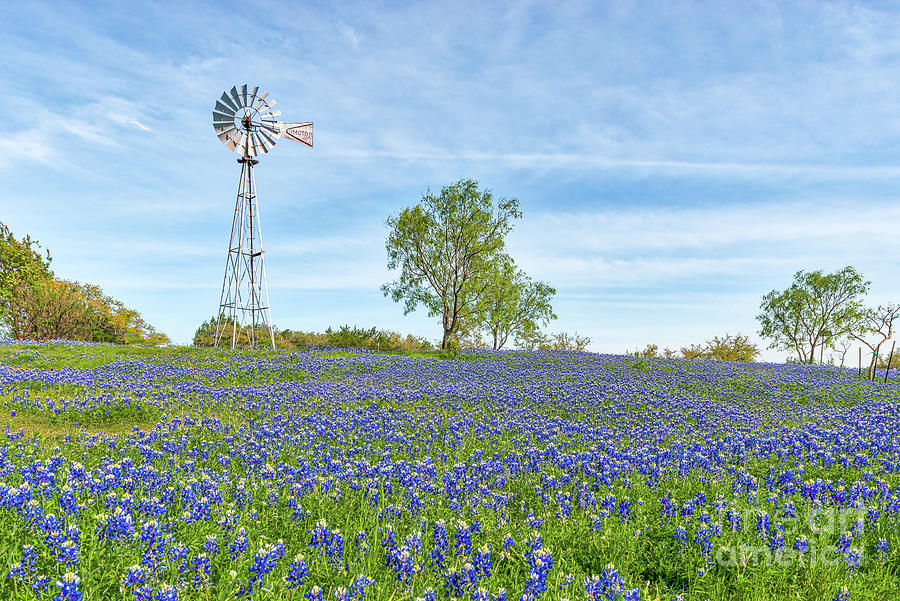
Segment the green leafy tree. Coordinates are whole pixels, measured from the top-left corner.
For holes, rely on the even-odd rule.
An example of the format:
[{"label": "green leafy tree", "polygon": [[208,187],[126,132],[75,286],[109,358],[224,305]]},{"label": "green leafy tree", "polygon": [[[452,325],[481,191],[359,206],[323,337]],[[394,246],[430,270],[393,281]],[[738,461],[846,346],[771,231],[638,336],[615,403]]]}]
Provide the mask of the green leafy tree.
[{"label": "green leafy tree", "polygon": [[139,312],[129,308],[122,302],[105,294],[99,286],[85,283],[72,282],[80,296],[103,317],[101,324],[93,334],[93,341],[149,345],[167,344],[171,342],[168,336],[158,331],[143,319]]},{"label": "green leafy tree", "polygon": [[706,342],[706,352],[709,358],[724,361],[754,361],[760,352],[758,346],[750,341],[748,336],[740,334],[732,335],[727,333],[722,337],[716,336]]},{"label": "green leafy tree", "polygon": [[102,329],[106,325],[104,315],[88,302],[80,292],[77,283],[53,279],[29,283],[19,282],[10,292],[7,301],[7,327],[13,337],[34,340],[64,339],[69,340],[92,340],[94,332]]},{"label": "green leafy tree", "polygon": [[476,316],[479,327],[483,327],[490,335],[492,342],[492,348],[496,350],[504,347],[511,335],[545,326],[557,316],[552,311],[551,300],[556,292],[554,288],[543,282],[531,280],[521,269],[517,268],[512,259],[505,255],[501,255],[489,271],[487,277],[488,286],[481,296]]},{"label": "green leafy tree", "polygon": [[418,204],[388,218],[387,224],[390,230],[386,243],[389,270],[400,270],[399,279],[381,286],[383,293],[395,301],[404,303],[404,313],[409,313],[420,305],[426,307],[430,316],[440,317],[443,331],[441,348],[445,350],[462,323],[475,317],[480,299],[490,285],[490,267],[504,248],[506,235],[512,230],[513,220],[521,217],[517,199],[494,198],[490,191],[479,192],[477,181],[461,180],[443,188],[438,196],[426,191]]},{"label": "green leafy tree", "polygon": [[62,339],[101,342],[141,344],[160,344],[169,342],[168,337],[145,322],[137,312],[128,308],[122,303],[104,294],[99,286],[51,278],[30,283],[21,282],[13,288],[7,301],[6,325],[12,336],[37,340]]},{"label": "green leafy tree", "polygon": [[7,334],[14,335],[10,330],[9,315],[10,308],[9,304],[12,296],[22,284],[28,285],[49,280],[52,276],[50,265],[52,259],[48,250],[42,251],[40,244],[27,235],[19,240],[4,223],[0,222],[0,325],[8,330]]},{"label": "green leafy tree", "polygon": [[757,317],[761,325],[760,336],[770,340],[769,348],[788,350],[796,353],[798,362],[813,363],[817,349],[833,346],[834,342],[847,333],[851,325],[860,319],[864,311],[861,298],[868,290],[870,284],[850,265],[839,271],[827,274],[820,271],[808,272],[798,271],[791,286],[783,291],[773,290],[764,296],[760,306],[761,312]]}]

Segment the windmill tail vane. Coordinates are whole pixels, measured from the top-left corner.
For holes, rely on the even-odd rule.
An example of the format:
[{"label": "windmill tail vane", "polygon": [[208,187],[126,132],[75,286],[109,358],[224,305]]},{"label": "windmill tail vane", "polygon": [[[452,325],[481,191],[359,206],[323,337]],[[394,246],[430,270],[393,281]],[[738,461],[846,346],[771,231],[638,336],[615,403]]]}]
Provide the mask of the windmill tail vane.
[{"label": "windmill tail vane", "polygon": [[273,107],[278,103],[257,86],[242,85],[239,90],[236,85],[222,95],[213,108],[213,126],[219,140],[233,151],[240,151],[241,174],[237,194],[218,313],[214,347],[229,337],[231,349],[245,344],[252,349],[258,347],[260,337],[266,335],[271,345],[275,346],[271,315],[254,170],[259,161],[255,157],[267,153],[275,146],[278,139],[283,138],[313,147],[313,122],[286,123],[281,120],[281,110]]}]

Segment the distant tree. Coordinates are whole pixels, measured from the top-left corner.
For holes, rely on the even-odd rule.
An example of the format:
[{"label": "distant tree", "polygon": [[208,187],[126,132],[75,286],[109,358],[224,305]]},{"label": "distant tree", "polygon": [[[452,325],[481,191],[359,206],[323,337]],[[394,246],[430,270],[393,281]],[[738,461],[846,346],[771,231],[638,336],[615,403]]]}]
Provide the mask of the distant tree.
[{"label": "distant tree", "polygon": [[498,254],[503,251],[506,236],[512,228],[513,220],[521,217],[517,199],[499,199],[496,203],[490,191],[479,192],[477,181],[461,180],[443,188],[438,196],[426,192],[418,204],[388,218],[387,223],[390,230],[386,243],[389,270],[400,269],[399,279],[381,286],[383,293],[397,302],[404,301],[404,313],[412,312],[420,303],[428,309],[430,316],[440,316],[443,332],[440,348],[447,348],[450,340],[462,323],[474,317],[481,297],[490,285],[490,269]]},{"label": "distant tree", "polygon": [[877,367],[880,369],[886,369],[890,367],[891,370],[900,369],[900,349],[895,349],[893,356],[889,353],[882,357],[879,357]]},{"label": "distant tree", "polygon": [[706,351],[710,359],[725,361],[754,361],[760,352],[757,345],[749,341],[749,337],[745,335],[737,334],[733,336],[727,333],[722,337],[716,336],[706,342]]},{"label": "distant tree", "polygon": [[13,287],[7,300],[6,313],[7,326],[12,337],[33,340],[65,339],[70,340],[90,340],[95,331],[101,330],[104,325],[104,316],[88,303],[80,293],[76,284],[62,280],[50,279],[29,284],[21,283]]},{"label": "distant tree", "polygon": [[654,344],[647,344],[645,348],[641,351],[636,351],[630,352],[626,351],[626,353],[636,357],[655,358],[659,356],[658,345]]},{"label": "distant tree", "polygon": [[85,283],[72,282],[81,297],[95,310],[103,316],[102,325],[95,330],[93,337],[94,341],[151,345],[167,344],[171,342],[168,336],[158,331],[143,319],[139,312],[129,308],[122,302],[105,294],[99,286]]},{"label": "distant tree", "polygon": [[690,360],[697,359],[703,359],[708,358],[708,348],[704,345],[696,344],[692,344],[687,347],[681,347],[680,351],[682,358]]},{"label": "distant tree", "polygon": [[[250,326],[238,327],[235,334],[236,322],[230,317],[223,316],[221,323],[221,336],[219,348],[231,348],[232,337],[234,336],[235,348],[246,349],[250,347]],[[214,347],[218,322],[214,315],[208,321],[201,324],[195,332],[192,345],[200,347]],[[256,335],[258,342],[258,348],[267,348],[270,336],[268,328],[264,325],[257,324]],[[287,343],[281,333],[276,329],[272,331],[276,348],[292,348],[293,344]]]},{"label": "distant tree", "polygon": [[748,336],[740,334],[732,335],[727,333],[723,336],[715,336],[702,344],[692,344],[680,349],[681,357],[688,360],[697,359],[705,359],[725,361],[754,361],[760,352],[758,346],[750,341]]},{"label": "distant tree", "polygon": [[550,341],[549,337],[545,334],[536,326],[528,326],[515,333],[515,346],[519,349],[532,351],[549,347]]},{"label": "distant tree", "polygon": [[491,347],[491,343],[484,338],[484,333],[479,323],[474,323],[470,322],[462,322],[454,335],[460,347],[470,349],[486,349]]},{"label": "distant tree", "polygon": [[805,363],[814,362],[817,348],[831,346],[848,332],[849,326],[859,320],[864,312],[860,297],[867,292],[870,284],[850,265],[835,273],[825,274],[821,271],[807,272],[799,271],[795,274],[793,283],[788,289],[781,291],[774,290],[765,295],[760,306],[762,311],[757,317],[761,325],[760,336],[772,340],[768,347],[796,352],[798,361]]},{"label": "distant tree", "polygon": [[534,281],[518,268],[510,257],[500,254],[494,264],[490,266],[487,276],[487,286],[480,298],[473,319],[477,321],[476,327],[484,328],[490,336],[494,351],[503,348],[511,337],[522,331],[544,326],[557,316],[552,311],[551,300],[556,292],[554,288],[542,282]]},{"label": "distant tree", "polygon": [[[404,335],[393,331],[345,325],[335,330],[329,327],[324,333],[295,331],[288,329],[281,330],[275,329],[273,333],[277,348],[290,349],[303,349],[319,347],[364,348],[379,351],[389,352],[406,351],[414,352],[434,349],[432,344],[427,339],[410,334]],[[192,343],[196,346],[210,347],[214,346],[217,319],[213,317],[198,327]],[[225,317],[223,335],[224,347],[230,348],[234,320]],[[244,349],[248,344],[247,327],[237,331],[237,346]],[[268,338],[268,330],[264,326],[260,335],[263,339]],[[221,341],[220,348],[224,348]]]},{"label": "distant tree", "polygon": [[355,326],[344,325],[340,327],[338,331],[333,331],[330,327],[326,331],[328,345],[344,348],[363,348],[388,352],[400,350],[401,346],[392,334],[374,327],[367,329]]},{"label": "distant tree", "polygon": [[591,338],[587,336],[581,336],[576,332],[571,333],[565,332],[559,332],[551,335],[549,341],[540,347],[546,349],[555,350],[586,351],[591,342]]},{"label": "distant tree", "polygon": [[146,323],[136,311],[129,309],[122,303],[104,294],[99,286],[52,278],[44,281],[17,284],[7,301],[6,326],[12,336],[39,340],[62,339],[117,343],[158,344],[170,342],[167,336]]},{"label": "distant tree", "polygon": [[892,338],[894,325],[900,315],[900,305],[893,303],[872,308],[864,309],[861,316],[849,326],[848,331],[850,337],[858,341],[870,349],[871,357],[868,372],[868,379],[874,379],[877,360],[883,344]]},{"label": "distant tree", "polygon": [[843,367],[846,361],[846,356],[848,355],[849,351],[853,344],[853,340],[849,336],[847,337],[838,339],[833,342],[833,353],[829,353],[829,362],[832,366],[836,364],[839,359],[839,366]]},{"label": "distant tree", "polygon": [[49,280],[52,276],[50,265],[52,259],[47,249],[42,254],[40,244],[27,235],[19,240],[4,223],[0,222],[0,327],[8,330],[10,326],[8,322],[10,308],[11,296],[23,285],[29,285]]}]

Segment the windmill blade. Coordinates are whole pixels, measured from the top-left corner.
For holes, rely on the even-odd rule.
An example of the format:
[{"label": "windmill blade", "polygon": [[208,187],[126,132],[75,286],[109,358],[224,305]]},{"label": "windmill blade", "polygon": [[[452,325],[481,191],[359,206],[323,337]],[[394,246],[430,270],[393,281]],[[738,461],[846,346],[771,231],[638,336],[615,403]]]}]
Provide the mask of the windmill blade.
[{"label": "windmill blade", "polygon": [[228,107],[232,109],[232,114],[237,111],[239,107],[235,104],[233,100],[229,97],[227,92],[223,92],[222,96],[220,100]]},{"label": "windmill blade", "polygon": [[281,125],[281,132],[283,137],[302,143],[311,147],[313,146],[313,122],[305,123],[285,123]]},{"label": "windmill blade", "polygon": [[243,102],[242,106],[245,107],[249,106],[248,95],[248,86],[245,84],[241,86],[241,97]]},{"label": "windmill blade", "polygon": [[221,142],[225,143],[226,145],[231,141],[232,135],[236,129],[229,130],[223,131],[218,134],[218,139],[219,138]]},{"label": "windmill blade", "polygon": [[264,139],[264,135],[259,132],[256,132],[255,137],[256,142],[258,147],[262,152],[263,154],[268,153],[269,149]]},{"label": "windmill blade", "polygon": [[251,101],[251,104],[254,104],[256,100],[256,95],[259,88],[259,86],[255,86],[250,90],[249,95],[249,97]]},{"label": "windmill blade", "polygon": [[243,107],[242,102],[236,86],[233,86],[230,93],[236,106],[236,111]]},{"label": "windmill blade", "polygon": [[217,135],[224,143],[226,139],[229,139],[235,136],[237,132],[237,129],[233,127],[229,128],[231,129],[227,128],[217,130]]},{"label": "windmill blade", "polygon": [[281,137],[281,133],[278,127],[282,124],[279,122],[274,122],[270,125],[263,122],[260,126],[261,128],[266,130],[271,133],[274,137],[279,138]]},{"label": "windmill blade", "polygon": [[226,147],[233,151],[237,148],[238,144],[238,143],[235,139],[231,138],[226,143]]},{"label": "windmill blade", "polygon": [[260,118],[265,120],[265,119],[277,117],[281,115],[282,115],[282,110],[278,109],[267,113]]},{"label": "windmill blade", "polygon": [[217,111],[213,111],[213,120],[216,121],[226,122],[233,121],[234,117],[234,113],[230,114]]},{"label": "windmill blade", "polygon": [[236,111],[229,106],[220,101],[216,101],[216,105],[214,110],[226,115],[233,117]]},{"label": "windmill blade", "polygon": [[275,140],[267,135],[264,131],[260,130],[257,135],[261,136],[272,148],[276,145],[276,140]]},{"label": "windmill blade", "polygon": [[218,124],[214,123],[214,130],[218,133],[229,131],[236,129],[232,121],[227,123],[220,123]]},{"label": "windmill blade", "polygon": [[265,104],[265,99],[270,92],[264,91],[258,95],[257,94],[257,99],[255,103],[253,108],[259,111]]}]

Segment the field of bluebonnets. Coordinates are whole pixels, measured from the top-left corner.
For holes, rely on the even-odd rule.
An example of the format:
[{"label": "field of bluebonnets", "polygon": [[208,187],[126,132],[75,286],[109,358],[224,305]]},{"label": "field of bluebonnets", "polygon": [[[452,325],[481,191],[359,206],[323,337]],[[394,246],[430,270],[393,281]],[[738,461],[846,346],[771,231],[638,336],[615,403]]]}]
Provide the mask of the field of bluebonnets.
[{"label": "field of bluebonnets", "polygon": [[900,448],[900,383],[860,380],[854,372],[831,367],[652,359],[563,352],[481,352],[451,360],[358,352],[236,353],[188,348],[152,350],[76,343],[0,344],[0,396],[6,429],[0,453],[0,599],[302,599],[313,601],[432,599],[511,600],[604,599],[888,599],[900,591]]}]

